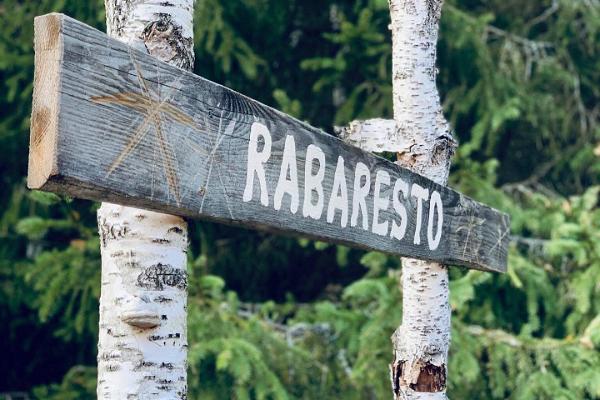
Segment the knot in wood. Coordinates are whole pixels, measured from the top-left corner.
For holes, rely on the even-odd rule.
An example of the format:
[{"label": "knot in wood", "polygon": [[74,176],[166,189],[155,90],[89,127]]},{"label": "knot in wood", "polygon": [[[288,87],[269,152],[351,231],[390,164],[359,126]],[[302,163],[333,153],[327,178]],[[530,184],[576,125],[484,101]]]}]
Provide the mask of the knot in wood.
[{"label": "knot in wood", "polygon": [[148,23],[140,35],[149,53],[153,56],[161,60],[186,70],[191,70],[194,62],[193,43],[192,38],[184,36],[181,25],[180,27],[170,14],[162,13],[157,13],[157,19]]},{"label": "knot in wood", "polygon": [[441,163],[448,163],[454,153],[456,148],[458,145],[457,141],[448,133],[438,136],[435,140],[431,154],[431,165],[437,165]]}]

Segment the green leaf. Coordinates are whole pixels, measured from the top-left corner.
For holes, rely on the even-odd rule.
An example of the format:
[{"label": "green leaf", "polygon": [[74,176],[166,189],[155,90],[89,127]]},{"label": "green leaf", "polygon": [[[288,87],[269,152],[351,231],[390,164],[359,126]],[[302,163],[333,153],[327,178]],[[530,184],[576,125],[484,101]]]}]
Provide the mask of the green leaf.
[{"label": "green leaf", "polygon": [[44,192],[36,190],[31,190],[28,195],[34,201],[43,205],[49,206],[61,202],[61,198],[57,195],[53,193],[48,192]]}]

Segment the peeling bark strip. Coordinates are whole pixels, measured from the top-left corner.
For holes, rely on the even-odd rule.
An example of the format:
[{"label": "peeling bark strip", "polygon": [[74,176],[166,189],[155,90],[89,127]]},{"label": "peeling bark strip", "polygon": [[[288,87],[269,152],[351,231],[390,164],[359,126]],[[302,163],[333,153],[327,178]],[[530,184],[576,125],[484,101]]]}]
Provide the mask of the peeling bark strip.
[{"label": "peeling bark strip", "polygon": [[[38,178],[39,171],[31,169],[30,186],[80,197],[136,206],[188,217],[206,219],[304,236],[397,254],[494,271],[504,271],[508,241],[506,216],[433,181],[347,144],[317,129],[212,82],[160,62],[148,55],[134,50],[77,21],[57,14],[38,19],[60,19],[60,36],[64,42],[60,67],[61,85],[56,95],[60,101],[57,150],[53,153],[59,168]],[[436,143],[452,144],[451,137],[444,131]]]},{"label": "peeling bark strip", "polygon": [[[187,286],[186,266],[187,226],[183,218],[103,202],[98,212],[98,224],[101,237],[102,275],[98,353],[98,374],[97,395],[98,399],[187,399],[187,326],[186,322]],[[109,35],[174,66],[190,70],[194,64],[192,29],[193,0],[105,0]],[[121,137],[130,137],[130,141],[118,157],[112,160],[111,169],[117,168],[145,135],[157,146],[167,184],[171,187],[177,202],[179,198],[178,183],[174,178],[175,155],[164,128],[169,123],[162,114],[182,124],[192,126],[193,120],[156,100],[157,96],[144,80],[139,79],[139,93],[96,97],[98,104],[124,103],[145,116],[137,129],[124,124],[113,131]],[[85,68],[90,68],[83,60],[93,61],[91,54],[82,54],[70,60]],[[110,115],[103,124],[116,124],[118,119]],[[48,18],[64,29],[61,17]],[[83,138],[97,133],[82,129]],[[148,132],[150,126],[154,127],[154,131]],[[111,58],[110,52],[104,56]]]},{"label": "peeling bark strip", "polygon": [[[436,85],[436,48],[438,37],[438,27],[443,0],[389,0],[393,46],[393,93],[394,117],[400,146],[393,149],[398,155],[399,164],[423,175],[444,186],[447,181],[451,157],[456,146],[447,121],[444,117]],[[403,312],[402,323],[392,337],[394,348],[394,358],[390,368],[394,399],[446,399],[447,359],[450,340],[450,312],[447,268],[442,264],[414,259],[404,258],[402,264]],[[471,214],[467,222],[456,228],[456,232],[464,234],[464,244],[453,243],[457,250],[466,253],[481,246],[477,238],[473,241],[473,230],[487,223],[482,217]],[[503,232],[508,232],[508,220],[504,217],[499,223]]]}]

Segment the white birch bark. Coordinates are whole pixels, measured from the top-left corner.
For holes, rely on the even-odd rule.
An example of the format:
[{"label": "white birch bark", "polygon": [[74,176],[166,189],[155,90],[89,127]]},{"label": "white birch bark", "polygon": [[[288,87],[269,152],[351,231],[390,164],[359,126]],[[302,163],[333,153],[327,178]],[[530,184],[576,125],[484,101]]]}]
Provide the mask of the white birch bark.
[{"label": "white birch bark", "polygon": [[[438,37],[439,22],[443,0],[389,0],[393,48],[392,55],[393,69],[393,106],[398,135],[405,139],[405,147],[397,150],[399,164],[423,175],[442,185],[447,183],[451,156],[456,146],[441,106],[436,84],[436,48]],[[439,263],[404,258],[402,263],[403,313],[402,323],[392,337],[394,348],[394,358],[391,368],[392,385],[395,399],[445,399],[448,349],[450,340],[450,315],[448,277],[447,268]]]},{"label": "white birch bark", "polygon": [[[187,399],[187,277],[186,273],[187,225],[182,218],[104,202],[98,211],[98,225],[101,238],[102,276],[98,352],[98,372],[97,399]],[[105,0],[108,34],[175,66],[189,70],[193,67],[193,0]]]},{"label": "white birch bark", "polygon": [[[443,185],[447,183],[450,161],[456,145],[447,122],[444,117],[436,85],[436,49],[439,21],[443,0],[389,0],[393,46],[393,91],[394,129],[391,121],[379,119],[354,122],[338,132],[344,139],[366,150],[380,152],[396,152],[399,157],[397,163]],[[402,323],[393,335],[394,358],[390,368],[394,399],[446,399],[447,356],[450,339],[450,313],[447,268],[439,263],[404,258],[402,262],[403,318]]]},{"label": "white birch bark", "polygon": [[397,134],[396,123],[394,120],[390,120],[377,118],[366,120],[357,120],[350,122],[346,127],[334,127],[335,134],[346,142],[360,148],[365,151],[380,153],[383,152],[397,152],[401,151],[407,147],[405,138]]}]

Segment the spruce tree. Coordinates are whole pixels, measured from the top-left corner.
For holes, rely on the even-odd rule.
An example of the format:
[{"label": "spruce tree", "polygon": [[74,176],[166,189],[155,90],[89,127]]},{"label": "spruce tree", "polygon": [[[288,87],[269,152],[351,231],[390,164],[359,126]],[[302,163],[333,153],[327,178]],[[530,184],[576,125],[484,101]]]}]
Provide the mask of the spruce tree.
[{"label": "spruce tree", "polygon": [[[457,133],[460,146],[454,158],[449,185],[474,198],[511,214],[512,243],[507,274],[499,275],[453,268],[449,271],[453,338],[448,357],[449,398],[520,399],[600,399],[600,257],[599,158],[600,6],[596,1],[546,0],[526,2],[515,0],[447,0],[442,13],[438,51],[438,84],[445,113]],[[401,320],[398,260],[383,254],[203,223],[190,225],[189,280],[189,398],[342,399],[389,399],[389,337]],[[0,320],[3,325],[0,392],[27,390],[36,398],[76,399],[95,398],[95,358],[97,334],[100,260],[94,204],[24,189],[33,65],[33,16],[53,11],[64,12],[104,31],[103,2],[4,0],[0,8],[0,164],[3,172],[0,196]],[[330,131],[353,120],[377,117],[392,118],[391,45],[388,4],[386,0],[320,1],[197,0],[195,24],[196,71],[205,76]]]}]

